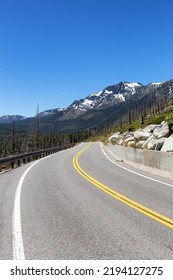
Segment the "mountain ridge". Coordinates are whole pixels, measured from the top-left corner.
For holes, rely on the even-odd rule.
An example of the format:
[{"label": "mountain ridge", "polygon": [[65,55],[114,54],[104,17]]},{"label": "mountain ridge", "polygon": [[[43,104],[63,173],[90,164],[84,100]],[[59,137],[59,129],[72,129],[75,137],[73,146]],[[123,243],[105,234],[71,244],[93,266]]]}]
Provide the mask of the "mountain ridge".
[{"label": "mountain ridge", "polygon": [[[87,97],[76,100],[66,108],[65,109],[55,108],[57,109],[47,110],[38,114],[42,117],[46,115],[45,113],[49,111],[50,113],[54,114],[57,110],[62,112],[67,115],[67,119],[69,117],[73,118],[77,115],[78,116],[92,109],[99,109],[111,107],[125,101],[129,99],[130,95],[132,95],[139,91],[139,87],[143,89],[147,87],[151,87],[158,88],[162,83],[151,83],[145,86],[138,82],[120,82],[120,83],[108,86],[101,91],[88,95]],[[63,118],[61,119],[64,119],[64,115]],[[68,113],[71,112],[71,114]]]},{"label": "mountain ridge", "polygon": [[[161,83],[159,82],[154,82],[147,85],[144,85],[138,82],[129,82],[125,81],[117,84],[111,85],[98,92],[94,93],[75,101],[66,108],[59,108],[46,110],[40,113],[36,116],[32,118],[22,120],[17,124],[20,126],[24,125],[29,126],[29,122],[34,122],[34,120],[39,115],[40,124],[40,128],[43,131],[59,131],[63,132],[83,129],[87,129],[93,127],[116,121],[124,116],[129,114],[133,117],[135,109],[138,114],[145,114],[145,107],[151,109],[159,106],[163,107],[163,103],[173,99],[173,80]],[[131,117],[126,116],[126,119]]]},{"label": "mountain ridge", "polygon": [[19,115],[4,115],[0,117],[0,123],[11,123],[15,121],[21,121],[27,119],[27,117]]}]

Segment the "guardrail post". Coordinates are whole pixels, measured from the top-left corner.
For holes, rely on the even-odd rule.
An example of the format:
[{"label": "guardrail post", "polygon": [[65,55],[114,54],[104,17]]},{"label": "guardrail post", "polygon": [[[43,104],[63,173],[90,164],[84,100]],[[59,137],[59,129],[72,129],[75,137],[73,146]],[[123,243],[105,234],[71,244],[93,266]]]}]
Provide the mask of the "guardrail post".
[{"label": "guardrail post", "polygon": [[12,161],[11,164],[11,168],[14,169],[14,161]]},{"label": "guardrail post", "polygon": [[5,170],[9,170],[11,166],[10,167],[10,162],[7,162],[5,166]]},{"label": "guardrail post", "polygon": [[2,164],[0,164],[0,172],[2,172]]},{"label": "guardrail post", "polygon": [[17,166],[20,167],[20,158],[17,162]]}]

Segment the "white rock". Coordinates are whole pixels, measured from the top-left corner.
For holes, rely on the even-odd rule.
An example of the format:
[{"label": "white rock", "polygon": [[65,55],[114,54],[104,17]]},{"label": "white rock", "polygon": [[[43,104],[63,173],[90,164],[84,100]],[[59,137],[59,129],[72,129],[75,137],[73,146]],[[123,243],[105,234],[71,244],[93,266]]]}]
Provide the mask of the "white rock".
[{"label": "white rock", "polygon": [[163,121],[160,126],[158,126],[154,129],[153,134],[157,139],[165,137],[168,137],[169,133],[169,127],[167,123],[168,122]]},{"label": "white rock", "polygon": [[134,133],[134,138],[138,141],[143,140],[147,140],[151,135],[151,133],[143,131],[144,130],[139,129],[135,132]]},{"label": "white rock", "polygon": [[[142,147],[142,149],[148,149],[148,146],[150,142],[154,139],[156,138],[152,135],[144,142],[144,143]],[[154,149],[154,148],[153,147],[153,149]]]},{"label": "white rock", "polygon": [[138,141],[135,145],[136,148],[140,148],[141,149],[143,145],[145,142],[146,141]]},{"label": "white rock", "polygon": [[124,140],[124,145],[127,146],[128,146],[128,142],[133,141],[134,143],[134,137],[132,136],[129,137]]},{"label": "white rock", "polygon": [[163,144],[166,139],[167,138],[156,139],[154,135],[151,135],[144,143],[142,147],[143,149],[154,150],[160,150],[162,148]]},{"label": "white rock", "polygon": [[153,124],[151,124],[147,126],[142,130],[149,133],[153,133],[154,129],[160,125]]},{"label": "white rock", "polygon": [[173,135],[170,136],[170,137],[166,139],[161,149],[161,152],[173,151]]},{"label": "white rock", "polygon": [[156,144],[157,144],[155,139],[153,139],[150,141],[149,142],[147,146],[147,149],[150,150],[155,150]]},{"label": "white rock", "polygon": [[173,151],[173,135],[172,135],[168,138],[170,132],[169,129],[167,122],[163,121],[160,125],[152,124],[149,125],[143,129],[139,129],[135,132],[131,132],[127,131],[123,133],[118,132],[113,135],[109,138],[109,142],[111,140],[115,140],[116,144],[123,145],[127,147],[141,148],[144,149],[162,151]]},{"label": "white rock", "polygon": [[117,132],[108,138],[108,142],[112,141],[110,140],[115,140],[119,138],[120,136],[120,132]]},{"label": "white rock", "polygon": [[127,147],[131,147],[135,148],[135,146],[136,142],[133,140],[129,141],[128,140]]}]

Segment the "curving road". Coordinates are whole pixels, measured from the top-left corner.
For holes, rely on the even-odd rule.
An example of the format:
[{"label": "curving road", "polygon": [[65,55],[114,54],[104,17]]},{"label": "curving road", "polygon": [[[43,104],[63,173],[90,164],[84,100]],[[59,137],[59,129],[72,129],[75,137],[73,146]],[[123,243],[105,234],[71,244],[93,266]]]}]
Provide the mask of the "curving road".
[{"label": "curving road", "polygon": [[33,163],[27,164],[19,168],[0,175],[0,259],[104,259],[173,259],[173,181],[139,170],[115,159],[106,148],[99,143],[83,143],[74,148],[60,152]]}]

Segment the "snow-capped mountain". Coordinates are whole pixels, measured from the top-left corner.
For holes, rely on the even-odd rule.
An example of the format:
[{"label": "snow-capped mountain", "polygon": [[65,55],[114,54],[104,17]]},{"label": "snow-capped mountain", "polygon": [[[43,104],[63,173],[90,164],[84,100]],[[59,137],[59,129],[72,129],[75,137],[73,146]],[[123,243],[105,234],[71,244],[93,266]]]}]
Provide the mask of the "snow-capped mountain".
[{"label": "snow-capped mountain", "polygon": [[0,123],[11,123],[15,121],[15,122],[18,121],[19,121],[27,119],[28,118],[20,115],[4,115],[0,117]]},{"label": "snow-capped mountain", "polygon": [[[51,128],[52,131],[60,131],[64,132],[68,131],[72,131],[94,127],[113,122],[128,114],[132,110],[141,114],[145,107],[150,109],[154,106],[155,107],[162,106],[163,102],[173,101],[173,80],[162,83],[154,82],[147,85],[143,85],[138,82],[122,82],[107,87],[100,91],[93,93],[82,99],[74,101],[70,106],[64,109],[58,108],[49,110],[39,113],[40,119],[40,127],[42,131],[47,131]],[[4,116],[0,118],[0,122],[13,122],[13,121],[25,119],[25,117],[19,116]],[[35,118],[31,118],[24,122],[18,122],[18,126],[31,127],[30,123],[33,123],[33,127],[35,124]]]},{"label": "snow-capped mountain", "polygon": [[116,107],[117,105],[124,104],[124,108],[130,106],[127,104],[131,104],[152,93],[154,93],[160,89],[164,93],[169,82],[164,83],[160,83],[156,82],[145,86],[138,82],[120,82],[120,83],[113,85],[107,87],[101,91],[93,93],[82,99],[74,101],[68,108],[64,109],[63,113],[59,120],[62,121],[70,119],[74,119],[92,110],[92,113],[94,110],[96,115],[99,110],[107,110],[105,109]]},{"label": "snow-capped mountain", "polygon": [[143,87],[143,85],[139,83],[135,83],[121,82],[121,83],[114,85],[106,87],[106,88],[99,92],[91,94],[85,98],[78,101],[75,101],[66,109],[71,110],[79,110],[85,112],[91,109],[100,108],[104,108],[112,106],[125,101],[129,99],[131,95],[133,95],[137,92],[139,88]]},{"label": "snow-capped mountain", "polygon": [[57,109],[52,109],[46,110],[40,113],[39,114],[39,115],[42,119],[42,117],[47,117],[52,116],[60,112],[63,112],[65,110],[62,108],[55,108]]}]

